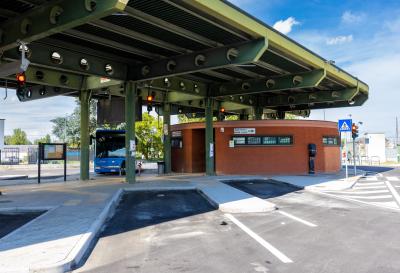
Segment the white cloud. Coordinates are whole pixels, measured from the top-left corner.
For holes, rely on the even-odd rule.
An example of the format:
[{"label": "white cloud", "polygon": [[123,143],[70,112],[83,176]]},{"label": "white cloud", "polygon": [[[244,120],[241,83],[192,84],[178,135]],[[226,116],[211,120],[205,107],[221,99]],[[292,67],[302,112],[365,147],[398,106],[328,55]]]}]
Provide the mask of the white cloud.
[{"label": "white cloud", "polygon": [[339,36],[331,38],[329,38],[326,40],[326,44],[329,45],[337,45],[352,42],[353,40],[353,35],[348,35],[346,36]]},{"label": "white cloud", "polygon": [[398,17],[397,19],[390,21],[386,21],[384,24],[384,26],[392,32],[400,32],[400,20]]},{"label": "white cloud", "polygon": [[296,20],[294,17],[290,17],[285,20],[280,20],[276,22],[273,26],[273,28],[279,31],[284,34],[287,34],[291,32],[293,27],[293,26],[298,25],[301,23],[297,21]]},{"label": "white cloud", "polygon": [[362,22],[364,20],[365,16],[365,14],[363,13],[354,13],[350,11],[345,11],[342,16],[341,18],[343,23],[351,24],[358,23]]}]

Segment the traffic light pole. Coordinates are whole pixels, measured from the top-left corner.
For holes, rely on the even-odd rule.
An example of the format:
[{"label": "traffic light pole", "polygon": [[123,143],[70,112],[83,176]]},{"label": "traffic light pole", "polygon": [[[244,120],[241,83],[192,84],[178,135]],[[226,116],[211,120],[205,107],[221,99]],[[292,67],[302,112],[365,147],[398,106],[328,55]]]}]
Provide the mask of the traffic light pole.
[{"label": "traffic light pole", "polygon": [[347,158],[348,156],[347,141],[347,131],[345,134],[344,144],[345,154],[345,165],[346,181],[348,178],[348,162]]},{"label": "traffic light pole", "polygon": [[353,155],[354,171],[354,176],[358,175],[357,174],[356,163],[356,150],[355,139],[353,136]]}]

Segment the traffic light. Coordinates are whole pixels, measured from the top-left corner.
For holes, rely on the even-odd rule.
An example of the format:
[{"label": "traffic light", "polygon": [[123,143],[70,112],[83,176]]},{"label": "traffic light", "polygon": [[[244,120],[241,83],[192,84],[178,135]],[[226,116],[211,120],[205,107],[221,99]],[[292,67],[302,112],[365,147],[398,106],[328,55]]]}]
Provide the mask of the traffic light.
[{"label": "traffic light", "polygon": [[359,133],[358,131],[358,127],[354,122],[352,125],[352,138],[355,139],[357,138]]},{"label": "traffic light", "polygon": [[155,97],[155,93],[153,91],[152,93],[148,95],[146,99],[147,101],[147,111],[150,112],[151,112],[153,108],[152,105],[153,102]]},{"label": "traffic light", "polygon": [[20,99],[25,97],[26,80],[26,76],[24,72],[16,74],[17,86],[17,95]]}]

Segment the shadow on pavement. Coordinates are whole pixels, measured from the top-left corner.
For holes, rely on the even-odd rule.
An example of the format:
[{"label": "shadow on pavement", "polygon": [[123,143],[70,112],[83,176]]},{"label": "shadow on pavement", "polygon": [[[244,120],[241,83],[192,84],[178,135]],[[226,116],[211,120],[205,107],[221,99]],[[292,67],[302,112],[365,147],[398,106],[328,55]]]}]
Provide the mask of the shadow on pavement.
[{"label": "shadow on pavement", "polygon": [[270,179],[266,180],[231,180],[222,182],[237,189],[243,191],[247,193],[263,199],[267,199],[276,197],[284,195],[301,190],[302,188],[283,182],[278,181]]}]

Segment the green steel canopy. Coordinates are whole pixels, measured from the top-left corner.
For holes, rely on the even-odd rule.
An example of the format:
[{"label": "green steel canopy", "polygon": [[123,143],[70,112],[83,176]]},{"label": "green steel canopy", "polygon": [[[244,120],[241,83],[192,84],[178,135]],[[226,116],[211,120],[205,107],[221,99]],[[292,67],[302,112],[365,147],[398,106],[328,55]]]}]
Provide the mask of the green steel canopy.
[{"label": "green steel canopy", "polygon": [[[336,107],[361,106],[368,98],[369,88],[366,84],[336,66],[224,0],[1,0],[0,5],[0,49],[2,53],[1,64],[21,60],[21,47],[19,41],[27,42],[27,56],[31,63],[26,73],[28,86],[24,92],[18,95],[21,101],[25,101],[60,95],[77,96],[81,90],[91,90],[94,98],[124,97],[124,83],[136,82],[140,90],[139,95],[145,98],[150,91],[155,94],[155,102],[174,104],[172,112],[176,114],[179,108],[189,112],[205,108],[205,98],[212,98],[216,100],[215,108],[224,107],[226,111],[233,113],[261,111],[290,112],[301,115],[309,115],[309,110]],[[8,75],[0,79],[0,85],[14,88],[16,84],[14,75]]]}]

